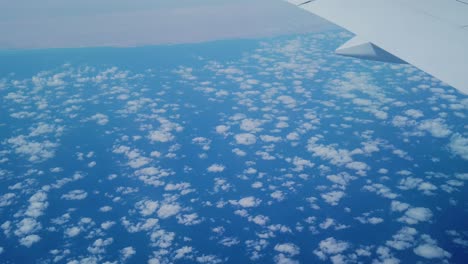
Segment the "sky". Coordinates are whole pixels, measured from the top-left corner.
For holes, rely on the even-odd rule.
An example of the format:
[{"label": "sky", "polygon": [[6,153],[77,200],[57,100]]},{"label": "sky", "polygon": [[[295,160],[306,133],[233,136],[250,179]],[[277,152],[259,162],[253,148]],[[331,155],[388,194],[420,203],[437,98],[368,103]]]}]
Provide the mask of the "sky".
[{"label": "sky", "polygon": [[219,0],[182,0],[178,1],[160,0],[106,0],[94,1],[48,0],[44,1],[24,0],[12,1],[0,0],[0,49],[73,48],[80,47],[113,46],[123,47],[162,44],[189,43],[238,38],[253,38],[320,31],[332,27],[328,22],[280,0],[239,0],[235,1]]}]

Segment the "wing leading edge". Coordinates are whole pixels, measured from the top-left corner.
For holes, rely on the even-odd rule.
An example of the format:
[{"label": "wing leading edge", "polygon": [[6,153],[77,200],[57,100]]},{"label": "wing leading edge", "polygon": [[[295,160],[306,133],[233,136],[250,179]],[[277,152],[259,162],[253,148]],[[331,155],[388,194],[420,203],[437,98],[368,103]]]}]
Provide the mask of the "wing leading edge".
[{"label": "wing leading edge", "polygon": [[358,36],[337,49],[337,54],[365,59],[402,63],[409,63],[432,75],[457,89],[463,93],[468,95],[468,4],[455,0],[323,0],[314,0],[310,1],[298,0],[287,0],[287,1],[324,18],[352,32]]}]

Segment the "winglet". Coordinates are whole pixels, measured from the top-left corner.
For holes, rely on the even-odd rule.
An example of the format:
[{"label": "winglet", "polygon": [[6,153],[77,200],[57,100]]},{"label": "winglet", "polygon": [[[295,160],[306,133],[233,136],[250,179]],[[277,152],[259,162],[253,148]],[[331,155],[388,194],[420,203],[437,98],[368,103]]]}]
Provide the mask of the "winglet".
[{"label": "winglet", "polygon": [[397,57],[390,53],[384,50],[372,43],[360,38],[361,37],[357,36],[348,41],[337,49],[335,53],[339,55],[357,58],[362,59],[378,61],[405,64],[406,62]]}]

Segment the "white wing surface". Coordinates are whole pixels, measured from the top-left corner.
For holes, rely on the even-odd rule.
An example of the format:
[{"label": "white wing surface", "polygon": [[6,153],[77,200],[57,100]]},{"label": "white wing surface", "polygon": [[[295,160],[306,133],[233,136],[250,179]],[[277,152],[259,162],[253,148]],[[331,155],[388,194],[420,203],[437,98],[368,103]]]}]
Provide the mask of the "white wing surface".
[{"label": "white wing surface", "polygon": [[314,0],[310,1],[298,0],[287,0],[291,3],[320,16],[358,35],[337,50],[338,54],[360,58],[394,62],[407,62],[434,76],[464,93],[468,95],[468,0]]}]

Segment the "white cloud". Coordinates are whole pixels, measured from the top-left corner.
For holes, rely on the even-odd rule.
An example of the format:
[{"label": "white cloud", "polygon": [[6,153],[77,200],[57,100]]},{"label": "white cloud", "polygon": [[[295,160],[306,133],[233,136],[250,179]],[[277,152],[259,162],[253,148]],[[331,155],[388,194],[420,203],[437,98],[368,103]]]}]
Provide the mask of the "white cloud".
[{"label": "white cloud", "polygon": [[321,195],[321,196],[325,201],[326,202],[334,206],[336,206],[340,200],[344,197],[345,193],[341,191],[333,191],[326,193]]},{"label": "white cloud", "polygon": [[151,241],[153,242],[153,246],[154,246],[165,249],[171,247],[174,239],[175,237],[175,233],[173,232],[168,232],[164,230],[157,230],[153,232],[152,232],[150,236]]},{"label": "white cloud", "polygon": [[16,236],[23,236],[31,234],[35,232],[36,232],[42,228],[42,225],[34,219],[32,218],[25,218],[18,222],[17,224],[17,228],[14,233],[15,233]]},{"label": "white cloud", "polygon": [[241,157],[248,155],[247,154],[246,152],[241,150],[237,148],[233,149],[232,152],[238,156],[242,156]]},{"label": "white cloud", "polygon": [[291,243],[285,243],[281,244],[276,244],[274,248],[275,251],[286,254],[290,256],[294,256],[299,254],[300,252],[300,251],[299,247]]},{"label": "white cloud", "polygon": [[392,236],[393,239],[386,242],[386,245],[393,248],[397,250],[404,250],[409,248],[413,246],[415,242],[415,237],[418,233],[417,230],[411,227],[403,227],[403,228],[399,230],[396,234]]},{"label": "white cloud", "polygon": [[410,205],[409,204],[397,201],[392,201],[391,204],[391,210],[393,211],[400,212],[404,211],[410,207]]},{"label": "white cloud", "polygon": [[101,224],[101,228],[105,230],[109,229],[110,228],[114,225],[115,225],[115,222],[111,221],[106,221],[102,223]]},{"label": "white cloud", "polygon": [[182,224],[188,226],[196,225],[202,222],[201,218],[200,220],[197,213],[192,213],[190,214],[178,215],[177,218],[179,224]]},{"label": "white cloud", "polygon": [[257,215],[254,217],[249,217],[248,220],[258,225],[264,226],[265,225],[270,221],[269,217],[262,215]]},{"label": "white cloud", "polygon": [[174,136],[170,133],[165,131],[152,131],[149,136],[150,140],[156,142],[163,142],[161,143],[169,142],[173,140],[174,140]]},{"label": "white cloud", "polygon": [[0,196],[0,207],[5,207],[10,205],[14,202],[14,198],[17,196],[13,193],[7,193]]},{"label": "white cloud", "polygon": [[112,207],[110,206],[104,206],[100,208],[99,211],[104,212],[108,212],[112,210]]},{"label": "white cloud", "polygon": [[398,221],[404,222],[408,224],[417,224],[420,222],[424,222],[429,221],[432,217],[432,213],[430,209],[422,207],[414,207],[416,208],[411,208],[406,211],[404,216],[398,219],[400,220]]},{"label": "white cloud", "polygon": [[23,136],[16,136],[18,137],[11,138],[6,141],[10,144],[15,148],[15,153],[21,155],[28,156],[28,160],[32,162],[42,162],[51,158],[55,157],[55,149],[58,145],[47,140],[42,142],[29,141]]},{"label": "white cloud", "polygon": [[123,260],[127,260],[128,259],[134,255],[136,254],[136,250],[133,247],[129,246],[130,247],[126,247],[120,250],[120,254],[121,254]]},{"label": "white cloud", "polygon": [[20,239],[20,244],[24,246],[29,248],[30,247],[34,244],[40,241],[41,239],[41,237],[37,235],[33,234],[34,235],[29,235],[24,237]]},{"label": "white cloud", "polygon": [[299,134],[295,132],[290,132],[292,133],[289,133],[286,137],[288,140],[293,141],[299,140],[300,138]]},{"label": "white cloud", "polygon": [[410,109],[405,111],[405,114],[415,119],[423,117],[425,115],[422,112],[422,111],[414,109]]},{"label": "white cloud", "polygon": [[370,167],[366,164],[362,162],[358,162],[354,161],[353,162],[347,163],[346,166],[347,168],[352,169],[358,171],[362,171],[370,169],[368,168]]},{"label": "white cloud", "polygon": [[140,168],[146,165],[150,162],[151,162],[151,159],[145,157],[139,156],[140,157],[136,157],[129,160],[128,165],[133,168],[135,169]]},{"label": "white cloud", "polygon": [[363,189],[368,191],[373,192],[383,197],[390,199],[395,199],[398,195],[394,193],[386,186],[382,184],[378,183],[374,183],[374,184],[364,186]]},{"label": "white cloud", "polygon": [[230,129],[229,126],[223,125],[219,125],[217,126],[216,127],[216,133],[223,135],[225,135],[229,130]]},{"label": "white cloud", "polygon": [[86,191],[82,190],[73,190],[63,195],[62,194],[61,198],[67,200],[82,200],[86,198],[88,194],[87,193]]},{"label": "white cloud", "polygon": [[458,134],[455,134],[451,137],[449,145],[448,145],[451,151],[456,155],[457,155],[461,156],[464,160],[468,160],[468,139],[457,133]]},{"label": "white cloud", "polygon": [[242,207],[247,208],[254,207],[258,206],[261,202],[261,200],[256,198],[252,196],[248,196],[250,197],[245,197],[240,199],[238,202],[238,204]]},{"label": "white cloud", "polygon": [[451,257],[451,254],[436,245],[430,244],[422,244],[417,247],[413,250],[415,254],[424,258],[430,259],[441,258]]},{"label": "white cloud", "polygon": [[70,227],[72,228],[67,228],[64,233],[65,233],[65,236],[70,237],[74,237],[78,235],[81,231],[82,230],[78,227]]},{"label": "white cloud", "polygon": [[135,206],[139,211],[139,213],[143,216],[148,216],[153,214],[157,209],[159,205],[160,204],[156,201],[148,200],[143,200],[136,203]]},{"label": "white cloud", "polygon": [[96,121],[97,124],[102,125],[106,125],[109,121],[108,116],[100,113],[98,113],[90,117],[90,120],[95,121]]},{"label": "white cloud", "polygon": [[235,135],[235,139],[237,144],[246,145],[251,145],[256,143],[256,136],[252,134],[248,133],[243,133]]},{"label": "white cloud", "polygon": [[270,194],[270,198],[271,197],[277,200],[277,201],[281,201],[285,199],[285,194],[281,191],[278,190],[274,191],[274,192]]},{"label": "white cloud", "polygon": [[284,95],[280,95],[282,96],[277,97],[278,102],[279,101],[287,107],[290,108],[294,108],[296,105],[296,100],[290,96]]},{"label": "white cloud", "polygon": [[223,172],[225,168],[226,167],[220,164],[214,164],[207,168],[207,170],[208,172],[215,173]]},{"label": "white cloud", "polygon": [[187,255],[193,252],[193,248],[188,246],[185,246],[176,250],[175,251],[176,255],[175,253],[174,259],[178,260],[179,259],[183,258]]},{"label": "white cloud", "polygon": [[441,138],[446,137],[451,134],[450,130],[447,126],[442,119],[438,118],[438,119],[425,120],[417,127],[421,130],[424,130],[430,132],[434,137]]},{"label": "white cloud", "polygon": [[347,150],[341,149],[336,149],[330,145],[328,146],[315,143],[320,139],[313,137],[308,140],[307,150],[313,153],[314,156],[317,156],[323,159],[328,160],[333,164],[338,165],[344,165],[353,161],[351,153]]},{"label": "white cloud", "polygon": [[228,237],[226,238],[225,238],[218,242],[220,244],[227,247],[231,247],[240,243],[239,239],[232,237]]},{"label": "white cloud", "polygon": [[318,248],[314,250],[314,254],[316,254],[320,259],[325,260],[326,260],[328,256],[332,255],[336,255],[341,253],[345,251],[350,247],[349,243],[342,241],[337,240],[332,237],[330,237],[326,239],[321,241]]},{"label": "white cloud", "polygon": [[113,238],[109,238],[105,239],[99,238],[93,242],[92,246],[90,246],[86,249],[92,254],[103,254],[107,251],[105,251],[105,247],[106,247],[113,243]]},{"label": "white cloud", "polygon": [[241,121],[240,128],[245,131],[250,132],[257,132],[263,130],[259,127],[261,126],[263,122],[261,120],[251,119],[245,119]]},{"label": "white cloud", "polygon": [[268,135],[261,135],[260,137],[262,141],[270,143],[268,142],[277,142],[281,141],[281,137]]},{"label": "white cloud", "polygon": [[177,204],[163,204],[159,209],[157,212],[158,217],[162,218],[164,219],[172,216],[178,214],[181,209],[181,207]]},{"label": "white cloud", "polygon": [[294,157],[294,160],[293,158],[292,162],[296,167],[295,166],[294,170],[300,172],[304,170],[306,168],[310,168],[314,167],[315,164],[308,160],[298,157]]},{"label": "white cloud", "polygon": [[457,178],[461,180],[468,181],[468,173],[459,173],[455,175],[456,177]]}]

